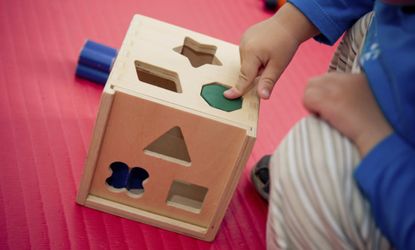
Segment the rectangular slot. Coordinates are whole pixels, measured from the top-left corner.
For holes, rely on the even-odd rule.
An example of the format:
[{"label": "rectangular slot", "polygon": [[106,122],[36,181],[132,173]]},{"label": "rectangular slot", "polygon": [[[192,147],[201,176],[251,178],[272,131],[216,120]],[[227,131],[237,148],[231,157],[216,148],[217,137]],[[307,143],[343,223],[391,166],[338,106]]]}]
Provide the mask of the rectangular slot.
[{"label": "rectangular slot", "polygon": [[203,205],[204,200],[208,190],[207,188],[197,185],[180,181],[174,180],[171,186],[166,203],[167,205],[182,209],[191,212],[196,213],[200,213]]},{"label": "rectangular slot", "polygon": [[182,93],[181,85],[180,84],[179,77],[177,73],[169,70],[152,65],[136,60],[135,62],[135,66],[138,79],[142,82],[158,87],[171,91],[178,93]]}]

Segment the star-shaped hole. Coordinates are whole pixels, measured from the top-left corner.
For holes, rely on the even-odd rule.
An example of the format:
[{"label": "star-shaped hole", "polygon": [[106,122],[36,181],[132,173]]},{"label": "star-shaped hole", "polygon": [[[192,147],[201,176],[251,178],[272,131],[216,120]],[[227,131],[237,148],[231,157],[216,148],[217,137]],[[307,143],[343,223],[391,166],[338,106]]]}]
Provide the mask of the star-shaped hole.
[{"label": "star-shaped hole", "polygon": [[188,58],[192,66],[196,68],[204,65],[209,64],[221,66],[223,64],[219,60],[215,55],[217,47],[212,45],[200,43],[188,37],[186,37],[182,46],[177,47],[173,49],[173,50],[182,55]]}]

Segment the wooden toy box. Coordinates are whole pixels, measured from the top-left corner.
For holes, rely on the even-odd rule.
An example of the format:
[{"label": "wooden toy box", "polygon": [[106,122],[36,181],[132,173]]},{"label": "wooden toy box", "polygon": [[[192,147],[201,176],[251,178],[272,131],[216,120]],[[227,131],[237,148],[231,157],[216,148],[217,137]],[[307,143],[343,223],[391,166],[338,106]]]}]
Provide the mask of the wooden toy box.
[{"label": "wooden toy box", "polygon": [[241,103],[233,102],[223,108],[214,107],[218,101],[212,92],[223,86],[232,87],[238,79],[240,63],[238,46],[143,16],[135,15],[132,21],[103,92],[91,144],[76,201],[82,205],[208,241],[213,240],[220,225],[255,141],[259,103],[256,94],[252,91],[243,97]]}]

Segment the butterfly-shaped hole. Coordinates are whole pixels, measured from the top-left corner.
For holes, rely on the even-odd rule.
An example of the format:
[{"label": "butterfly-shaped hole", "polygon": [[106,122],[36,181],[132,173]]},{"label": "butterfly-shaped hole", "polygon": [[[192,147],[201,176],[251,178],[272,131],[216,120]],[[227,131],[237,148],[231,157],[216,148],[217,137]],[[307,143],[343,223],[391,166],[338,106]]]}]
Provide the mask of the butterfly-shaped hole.
[{"label": "butterfly-shaped hole", "polygon": [[106,184],[110,191],[119,193],[126,191],[128,196],[135,198],[138,198],[142,196],[144,192],[144,184],[149,177],[148,173],[145,169],[138,167],[129,168],[128,165],[122,162],[114,162],[109,166],[112,172],[111,176],[106,179]]}]

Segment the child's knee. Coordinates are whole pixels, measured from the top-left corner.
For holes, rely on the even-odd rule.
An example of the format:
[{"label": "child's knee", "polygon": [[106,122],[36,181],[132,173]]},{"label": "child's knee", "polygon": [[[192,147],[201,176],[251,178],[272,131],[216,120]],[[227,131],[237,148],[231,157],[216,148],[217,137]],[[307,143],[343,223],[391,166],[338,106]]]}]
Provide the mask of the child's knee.
[{"label": "child's knee", "polygon": [[310,175],[330,175],[330,177],[336,179],[341,183],[345,178],[352,178],[352,172],[359,162],[359,155],[354,145],[346,138],[324,121],[314,116],[307,116],[296,123],[283,140],[276,150],[271,161],[271,179],[277,175],[281,178],[287,178],[294,175],[301,179],[306,178]]}]

